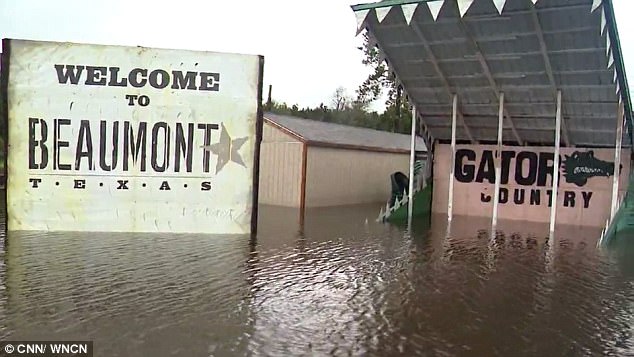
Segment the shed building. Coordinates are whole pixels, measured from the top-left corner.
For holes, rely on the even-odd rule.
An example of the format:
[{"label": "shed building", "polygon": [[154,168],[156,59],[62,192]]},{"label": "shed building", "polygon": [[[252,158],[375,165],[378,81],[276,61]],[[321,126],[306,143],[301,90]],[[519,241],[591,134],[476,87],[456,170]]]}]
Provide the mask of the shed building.
[{"label": "shed building", "polygon": [[[267,113],[264,116],[263,138],[261,143],[260,168],[259,203],[281,206],[302,208],[385,202],[390,196],[390,175],[398,170],[408,175],[409,168],[411,137],[406,135]],[[415,146],[418,157],[425,157],[427,150],[422,138],[417,136]]]}]

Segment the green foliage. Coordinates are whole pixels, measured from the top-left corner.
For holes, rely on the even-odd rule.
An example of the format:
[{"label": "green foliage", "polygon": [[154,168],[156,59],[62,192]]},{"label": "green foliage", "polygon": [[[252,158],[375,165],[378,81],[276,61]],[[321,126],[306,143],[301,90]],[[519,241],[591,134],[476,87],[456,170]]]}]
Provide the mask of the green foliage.
[{"label": "green foliage", "polygon": [[273,101],[272,105],[269,111],[276,114],[287,115],[308,119],[325,122],[342,124],[361,127],[373,128],[377,128],[377,123],[380,123],[380,115],[375,112],[368,112],[358,106],[352,105],[340,110],[331,109],[323,104],[315,108],[300,108],[296,105],[289,106],[285,103],[280,103]]},{"label": "green foliage", "polygon": [[385,131],[409,134],[411,130],[411,115],[409,111],[401,111],[400,117],[397,113],[397,109],[394,105],[386,108],[385,112],[380,114],[375,111],[367,112],[362,105],[352,105],[341,110],[332,109],[322,104],[315,108],[300,108],[296,105],[289,106],[285,103],[280,103],[273,101],[271,107],[267,110],[275,114],[285,115],[325,122],[368,128]]},{"label": "green foliage", "polygon": [[[408,101],[402,94],[401,88],[397,86],[395,80],[390,74],[385,62],[380,59],[378,50],[370,44],[369,37],[364,33],[364,45],[358,49],[364,52],[363,64],[370,67],[372,72],[356,91],[356,99],[346,95],[344,88],[337,88],[333,95],[330,108],[322,103],[317,108],[300,108],[296,105],[289,106],[285,103],[272,102],[270,107],[266,107],[266,110],[276,114],[286,115],[326,122],[336,123],[379,130],[409,134],[411,130],[411,114]],[[370,104],[380,98],[386,92],[387,96],[384,112],[380,114],[374,111],[367,111]]]},{"label": "green foliage", "polygon": [[357,93],[357,97],[360,102],[369,103],[378,99],[386,88],[392,87],[394,83],[389,77],[388,69],[385,62],[381,61],[377,48],[371,45],[367,33],[364,33],[364,43],[362,47],[358,47],[364,54],[363,64],[372,68],[373,72],[368,77],[359,87],[356,92]]},{"label": "green foliage", "polygon": [[411,129],[411,113],[409,107],[409,103],[406,97],[402,95],[402,88],[396,82],[394,77],[390,72],[385,62],[381,59],[377,47],[373,46],[367,33],[364,33],[364,41],[363,46],[359,48],[364,54],[363,64],[371,67],[373,71],[357,90],[357,100],[364,103],[370,103],[377,100],[387,91],[387,98],[385,104],[386,108],[382,119],[392,124],[392,131],[409,133]]}]

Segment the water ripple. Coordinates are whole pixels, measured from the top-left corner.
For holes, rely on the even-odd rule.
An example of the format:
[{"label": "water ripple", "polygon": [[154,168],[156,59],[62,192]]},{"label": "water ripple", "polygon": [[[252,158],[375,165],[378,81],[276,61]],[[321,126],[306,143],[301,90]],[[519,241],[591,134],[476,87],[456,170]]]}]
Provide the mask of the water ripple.
[{"label": "water ripple", "polygon": [[443,217],[415,225],[410,233],[401,227],[373,223],[376,206],[310,210],[303,229],[287,221],[296,215],[282,209],[262,209],[259,234],[255,242],[246,236],[12,232],[0,248],[0,339],[93,339],[97,356],[362,355],[376,356],[409,355],[451,356],[460,355],[515,356],[596,355],[619,356],[634,354],[634,272],[632,250],[600,251],[594,248],[592,234],[571,233],[549,242],[540,228],[522,224],[522,233],[510,224],[491,237],[486,222],[456,218],[452,224],[450,233]]}]

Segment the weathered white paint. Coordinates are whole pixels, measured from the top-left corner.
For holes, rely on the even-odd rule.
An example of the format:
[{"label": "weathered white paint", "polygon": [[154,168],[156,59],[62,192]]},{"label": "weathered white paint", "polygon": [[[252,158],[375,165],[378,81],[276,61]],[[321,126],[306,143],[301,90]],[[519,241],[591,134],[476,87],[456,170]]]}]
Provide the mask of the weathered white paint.
[{"label": "weathered white paint", "polygon": [[[456,144],[456,130],[457,108],[457,104],[458,98],[456,94],[454,94],[453,97],[452,113],[451,140],[451,162],[455,162]],[[448,214],[448,220],[451,221],[453,214],[453,201],[454,181],[455,171],[454,165],[450,165],[449,184]]]},{"label": "weathered white paint", "polygon": [[559,174],[560,160],[559,162],[560,149],[561,127],[562,95],[561,91],[557,91],[557,98],[556,120],[555,139],[554,162],[553,167],[553,181],[551,201],[550,224],[550,235],[553,236],[556,220],[558,190],[559,190]]},{"label": "weathered white paint", "polygon": [[[10,66],[2,69],[10,73],[8,95],[9,106],[8,199],[8,230],[24,230],[234,233],[249,233],[251,225],[258,83],[260,60],[258,56],[177,50],[25,41],[11,41]],[[164,70],[173,78],[172,70],[219,73],[219,91],[172,88],[172,80],[165,88],[121,86],[86,85],[88,69],[83,70],[78,84],[60,84],[54,64],[118,67],[119,80],[135,68],[148,69],[148,78],[151,72],[158,69]],[[131,124],[136,140],[140,122],[147,122],[146,152],[147,164],[145,171],[140,170],[140,162],[129,161],[129,170],[123,170],[125,120]],[[29,168],[29,117],[47,121],[48,166],[42,168]],[[81,119],[90,126],[94,157],[93,170],[88,167],[89,159],[85,157],[76,165],[77,146],[88,147],[79,137]],[[69,171],[53,167],[54,118],[70,119],[70,124],[59,129],[59,140],[69,143],[59,149],[59,163],[71,165]],[[176,123],[182,123],[185,145],[191,149],[192,161],[191,170],[186,170],[183,155],[176,156]],[[210,145],[218,144],[209,158],[209,170],[204,169],[204,132],[197,125],[218,125],[218,129],[211,130]],[[146,96],[151,100],[147,106],[130,105],[126,95]],[[101,167],[99,159],[102,155],[109,164],[112,160],[115,147],[117,151],[117,166],[108,171]],[[106,128],[104,150],[100,146],[100,123],[103,119]],[[169,126],[168,136],[159,128],[154,139],[152,133],[160,121]],[[119,121],[118,142],[113,146],[114,121]],[[153,168],[152,162],[161,167],[166,153],[169,161],[164,171]],[[35,125],[34,140],[41,140],[42,125]],[[39,162],[42,156],[40,148],[35,146],[35,159]],[[188,142],[189,125],[193,125],[193,142]],[[126,181],[128,189],[119,189],[118,179]],[[220,156],[229,160],[217,171]],[[76,180],[84,180],[85,188],[75,188]],[[211,190],[202,190],[203,182],[211,182]],[[29,179],[42,179],[35,189]],[[94,81],[100,81],[103,76],[97,69]],[[156,83],[163,80],[163,75],[155,72]],[[196,76],[195,88],[200,86],[201,78]],[[180,171],[176,171],[175,166],[177,159],[180,163]],[[110,72],[105,80],[110,82]]]},{"label": "weathered white paint", "polygon": [[495,228],[497,224],[498,215],[500,182],[501,178],[501,161],[503,127],[504,111],[504,92],[500,93],[499,108],[498,128],[497,145],[497,149],[495,171],[495,186],[493,207],[492,222],[493,227]]},{"label": "weathered white paint", "polygon": [[[550,198],[549,193],[553,187],[552,174],[554,147],[520,146],[511,146],[503,145],[503,152],[509,151],[511,159],[503,165],[500,192],[500,209],[498,213],[498,230],[505,220],[517,220],[544,223],[544,231],[548,232],[550,215]],[[560,149],[561,160],[558,207],[557,212],[557,232],[565,225],[592,227],[603,227],[610,214],[610,208],[613,177],[613,172],[592,174],[580,185],[568,178],[566,172],[574,173],[579,166],[583,169],[585,163],[576,160],[592,154],[589,168],[591,172],[598,167],[613,167],[614,148],[598,148],[564,147]],[[454,195],[453,214],[455,219],[459,216],[473,216],[486,217],[490,227],[493,202],[495,178],[492,153],[497,149],[497,145],[457,145],[456,150],[454,185]],[[450,171],[452,151],[450,144],[436,144],[434,152],[433,202],[432,211],[443,215],[447,213],[449,180],[447,176]],[[623,148],[620,153],[622,169],[619,173],[619,197],[627,193],[630,171],[629,148]],[[532,182],[521,181],[520,176],[532,179]],[[505,172],[510,173],[505,181]],[[485,157],[492,157],[485,162]]]}]

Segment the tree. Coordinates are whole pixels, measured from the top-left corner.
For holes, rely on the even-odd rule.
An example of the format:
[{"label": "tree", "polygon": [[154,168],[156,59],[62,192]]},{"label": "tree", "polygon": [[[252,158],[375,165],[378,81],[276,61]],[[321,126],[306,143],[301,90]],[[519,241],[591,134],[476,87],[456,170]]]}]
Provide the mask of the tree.
[{"label": "tree", "polygon": [[381,60],[380,53],[376,47],[371,45],[369,35],[364,33],[364,41],[362,46],[357,48],[364,53],[363,64],[372,68],[373,70],[365,81],[361,84],[357,90],[357,101],[368,104],[378,99],[387,90],[386,109],[382,116],[382,120],[388,123],[391,127],[391,131],[403,133],[411,129],[411,115],[407,98],[404,98],[402,94],[402,88],[396,83],[395,79],[390,73],[385,61]]},{"label": "tree", "polygon": [[[270,109],[273,113],[296,116],[302,118],[381,130],[409,134],[411,130],[411,115],[408,98],[403,95],[402,87],[398,86],[395,80],[391,75],[388,67],[385,62],[381,60],[377,48],[370,45],[370,39],[366,32],[363,46],[358,48],[364,52],[363,64],[372,68],[370,75],[356,90],[356,98],[351,97],[343,87],[338,87],[333,94],[331,101],[331,107],[326,106],[322,103],[319,107],[299,109],[297,105],[289,106],[285,103],[278,103],[273,101]],[[368,111],[369,105],[380,98],[385,93],[387,93],[386,105],[385,111],[381,114]]]},{"label": "tree", "polygon": [[343,111],[350,108],[353,101],[346,93],[345,88],[340,86],[336,89],[332,99],[332,106],[335,111]]},{"label": "tree", "polygon": [[364,54],[363,64],[372,68],[373,72],[368,77],[359,87],[356,92],[357,94],[357,100],[360,102],[369,103],[378,99],[384,90],[392,85],[388,77],[388,69],[384,61],[381,61],[378,49],[370,44],[369,34],[363,33],[364,42],[362,47],[358,47]]}]

